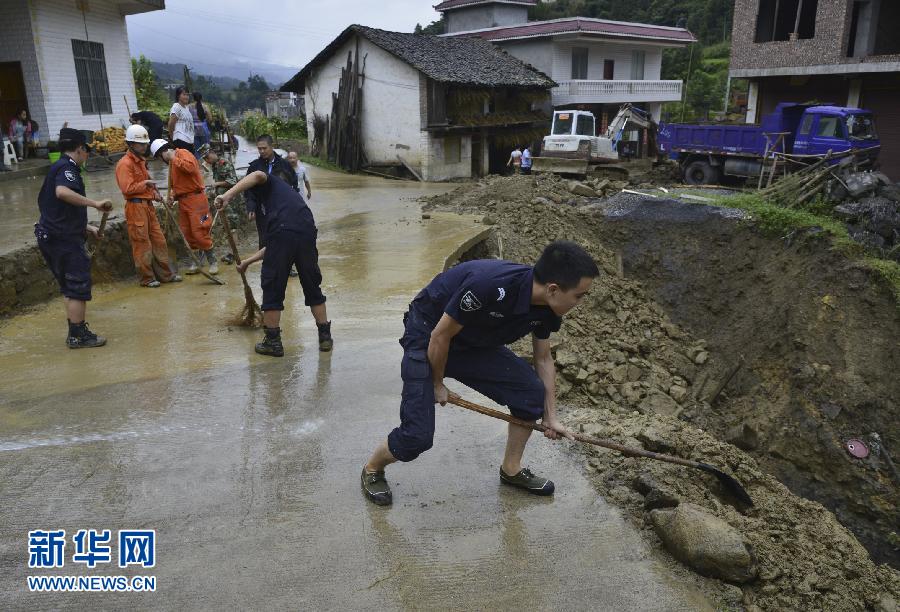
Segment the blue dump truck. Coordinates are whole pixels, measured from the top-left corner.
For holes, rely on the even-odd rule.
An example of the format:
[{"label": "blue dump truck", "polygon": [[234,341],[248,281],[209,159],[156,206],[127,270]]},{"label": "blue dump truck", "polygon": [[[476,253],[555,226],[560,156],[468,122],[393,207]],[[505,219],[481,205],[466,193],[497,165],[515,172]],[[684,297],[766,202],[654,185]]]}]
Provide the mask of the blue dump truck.
[{"label": "blue dump truck", "polygon": [[724,176],[747,177],[759,177],[767,157],[770,163],[774,152],[795,156],[825,156],[829,151],[834,155],[854,152],[856,162],[860,165],[874,164],[880,147],[872,113],[863,109],[821,105],[779,103],[773,113],[765,116],[760,125],[660,123],[658,131],[658,147],[660,154],[679,162],[686,184],[712,184],[720,182]]}]

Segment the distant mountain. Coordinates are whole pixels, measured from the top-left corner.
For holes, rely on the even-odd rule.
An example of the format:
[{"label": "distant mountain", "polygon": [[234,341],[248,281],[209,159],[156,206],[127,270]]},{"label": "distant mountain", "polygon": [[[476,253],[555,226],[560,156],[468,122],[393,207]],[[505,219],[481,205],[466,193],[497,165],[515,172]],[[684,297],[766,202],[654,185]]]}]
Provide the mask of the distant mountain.
[{"label": "distant mountain", "polygon": [[[245,81],[251,74],[263,76],[269,83],[278,86],[292,77],[299,71],[300,67],[293,68],[271,64],[259,63],[249,64],[236,61],[230,67],[216,64],[206,64],[200,60],[188,64],[192,74],[204,75],[224,90],[230,90],[236,88],[239,83]],[[169,63],[152,61],[153,70],[162,84],[179,83],[183,80],[184,63]]]}]

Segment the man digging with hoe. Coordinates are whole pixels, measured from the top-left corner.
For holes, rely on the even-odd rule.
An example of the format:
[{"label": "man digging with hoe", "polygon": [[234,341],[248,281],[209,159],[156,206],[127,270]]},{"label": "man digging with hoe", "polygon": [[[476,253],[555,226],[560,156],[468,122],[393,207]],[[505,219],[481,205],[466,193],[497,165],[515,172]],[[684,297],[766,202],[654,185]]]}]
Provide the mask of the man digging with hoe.
[{"label": "man digging with hoe", "polygon": [[[444,384],[444,377],[451,377],[509,408],[513,416],[532,422],[542,419],[547,439],[573,438],[556,418],[555,367],[550,348],[549,334],[560,329],[562,318],[584,298],[599,272],[595,262],[585,250],[572,242],[556,241],[547,246],[534,267],[496,260],[479,260],[463,263],[435,277],[414,299],[404,317],[405,332],[400,342],[404,349],[401,371],[403,386],[400,414],[401,422],[375,450],[362,470],[361,483],[365,496],[376,505],[392,504],[392,493],[385,477],[384,467],[397,461],[410,462],[432,446],[435,423],[435,403],[445,405],[452,396]],[[510,423],[505,453],[499,474],[501,482],[538,495],[552,495],[555,484],[522,467],[521,461],[531,429]],[[529,334],[533,337],[534,368],[505,346]]]}]

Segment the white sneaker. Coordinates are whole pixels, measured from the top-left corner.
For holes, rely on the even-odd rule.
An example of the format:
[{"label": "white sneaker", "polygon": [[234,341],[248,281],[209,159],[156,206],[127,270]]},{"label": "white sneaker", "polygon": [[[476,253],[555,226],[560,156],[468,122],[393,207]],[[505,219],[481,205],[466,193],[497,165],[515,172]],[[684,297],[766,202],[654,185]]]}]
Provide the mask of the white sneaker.
[{"label": "white sneaker", "polygon": [[210,264],[208,272],[212,275],[217,275],[219,272],[217,262],[214,262]]},{"label": "white sneaker", "polygon": [[185,272],[185,274],[189,275],[193,275],[199,273],[199,268],[193,261]]}]

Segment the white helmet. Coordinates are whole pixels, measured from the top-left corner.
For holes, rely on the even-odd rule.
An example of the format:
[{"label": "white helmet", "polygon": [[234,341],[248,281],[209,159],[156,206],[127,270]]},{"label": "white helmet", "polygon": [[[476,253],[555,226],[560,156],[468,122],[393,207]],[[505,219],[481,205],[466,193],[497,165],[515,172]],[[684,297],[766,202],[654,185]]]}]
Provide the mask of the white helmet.
[{"label": "white helmet", "polygon": [[141,143],[145,144],[150,143],[149,135],[146,129],[140,125],[132,125],[127,128],[124,141],[134,143]]},{"label": "white helmet", "polygon": [[150,150],[151,153],[154,157],[158,155],[158,153],[167,148],[169,148],[169,143],[164,139],[156,139],[151,143]]}]

